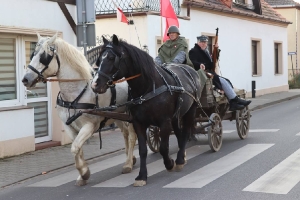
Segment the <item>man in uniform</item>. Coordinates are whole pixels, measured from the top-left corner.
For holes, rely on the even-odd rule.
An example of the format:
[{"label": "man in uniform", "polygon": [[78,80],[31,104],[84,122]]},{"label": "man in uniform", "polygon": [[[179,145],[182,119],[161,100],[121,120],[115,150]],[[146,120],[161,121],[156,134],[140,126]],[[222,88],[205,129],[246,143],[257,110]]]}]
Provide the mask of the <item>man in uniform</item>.
[{"label": "man in uniform", "polygon": [[158,55],[155,59],[155,63],[158,65],[161,65],[165,63],[169,63],[186,64],[192,66],[194,66],[193,65],[189,58],[188,53],[188,45],[184,37],[181,37],[180,34],[178,27],[174,26],[170,26],[168,30],[167,36],[169,36],[169,40],[168,40],[160,47],[158,51]]},{"label": "man in uniform", "polygon": [[[195,69],[196,70],[202,69],[203,70],[212,74],[213,76],[213,83],[219,92],[223,94],[223,91],[228,99],[230,106],[229,110],[231,111],[240,110],[251,103],[251,101],[249,100],[245,100],[238,97],[234,91],[231,82],[227,79],[223,77],[220,76],[213,71],[213,64],[214,64],[211,56],[208,50],[207,45],[208,40],[207,36],[203,35],[197,37],[197,42],[193,48],[189,51],[189,56],[192,62]],[[218,44],[214,47],[218,48]]]}]

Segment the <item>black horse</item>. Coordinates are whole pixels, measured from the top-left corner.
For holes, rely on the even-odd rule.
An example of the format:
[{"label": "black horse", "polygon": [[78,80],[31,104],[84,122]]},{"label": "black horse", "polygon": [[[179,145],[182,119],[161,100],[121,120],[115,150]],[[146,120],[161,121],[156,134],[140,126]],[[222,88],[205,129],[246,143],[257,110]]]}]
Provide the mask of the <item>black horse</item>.
[{"label": "black horse", "polygon": [[[200,92],[200,81],[197,72],[192,68],[186,65],[181,65],[171,64],[160,66],[156,66],[152,58],[144,51],[117,38],[114,34],[111,42],[103,38],[104,44],[100,53],[98,62],[99,66],[98,72],[93,81],[92,87],[96,93],[104,93],[110,87],[114,85],[113,81],[123,78],[132,78],[128,82],[132,99],[129,108],[133,118],[133,125],[137,134],[139,147],[140,163],[140,170],[139,174],[135,180],[134,186],[142,186],[146,184],[147,178],[146,157],[147,159],[146,133],[146,129],[151,125],[159,127],[161,140],[160,153],[162,155],[166,169],[170,171],[174,169],[178,171],[182,169],[185,162],[185,147],[191,133],[194,133],[195,129],[194,120],[197,106],[199,105]],[[173,129],[178,141],[179,150],[177,154],[176,165],[169,155],[169,136]]]}]

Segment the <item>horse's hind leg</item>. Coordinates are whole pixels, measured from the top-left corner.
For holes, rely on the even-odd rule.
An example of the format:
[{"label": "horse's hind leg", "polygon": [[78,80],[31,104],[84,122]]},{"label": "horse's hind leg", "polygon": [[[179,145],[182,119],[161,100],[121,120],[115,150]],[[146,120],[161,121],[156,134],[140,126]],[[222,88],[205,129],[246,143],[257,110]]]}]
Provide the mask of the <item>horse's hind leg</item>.
[{"label": "horse's hind leg", "polygon": [[175,164],[174,160],[169,157],[169,138],[172,128],[171,124],[171,120],[169,119],[167,119],[160,127],[160,135],[161,139],[160,150],[160,154],[162,155],[164,162],[165,167],[168,171],[172,171],[174,169],[175,165]]},{"label": "horse's hind leg", "polygon": [[137,137],[134,129],[132,124],[131,123],[116,121],[117,126],[120,128],[123,134],[125,143],[125,147],[126,157],[127,155],[126,161],[123,167],[122,172],[123,174],[131,172],[134,164],[136,163],[136,159],[134,155],[133,157],[133,152],[136,142]]},{"label": "horse's hind leg", "polygon": [[79,175],[76,181],[76,185],[81,186],[86,185],[88,180],[90,176],[90,171],[87,164],[85,160],[84,160],[82,147],[85,141],[89,138],[90,138],[94,131],[94,125],[90,123],[86,123],[80,130],[76,138],[75,139],[72,144],[71,151],[75,156],[75,165],[79,173]]},{"label": "horse's hind leg", "polygon": [[197,105],[194,103],[189,110],[182,118],[182,130],[180,134],[176,134],[178,142],[179,150],[177,154],[176,165],[176,171],[181,171],[186,161],[185,160],[186,153],[185,152],[186,144],[190,136],[191,133],[192,135],[195,131],[194,120]]}]

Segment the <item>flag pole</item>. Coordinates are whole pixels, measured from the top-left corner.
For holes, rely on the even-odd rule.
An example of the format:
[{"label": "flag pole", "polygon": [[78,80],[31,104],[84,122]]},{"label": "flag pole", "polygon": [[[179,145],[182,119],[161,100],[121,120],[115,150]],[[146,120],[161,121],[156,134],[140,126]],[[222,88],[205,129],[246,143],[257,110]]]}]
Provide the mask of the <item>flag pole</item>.
[{"label": "flag pole", "polygon": [[161,23],[161,46],[163,43],[163,29],[162,16],[160,17],[161,21],[160,19]]},{"label": "flag pole", "polygon": [[162,0],[160,0],[160,15],[161,29],[161,46],[163,43],[163,28],[162,15]]}]

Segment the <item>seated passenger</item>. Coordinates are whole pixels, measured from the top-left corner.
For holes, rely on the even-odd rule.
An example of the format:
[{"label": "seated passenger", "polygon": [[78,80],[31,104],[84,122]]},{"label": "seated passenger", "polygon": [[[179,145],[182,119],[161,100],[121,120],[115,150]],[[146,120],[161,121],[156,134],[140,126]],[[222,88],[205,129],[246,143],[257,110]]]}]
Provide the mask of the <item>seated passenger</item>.
[{"label": "seated passenger", "polygon": [[[237,96],[230,81],[229,80],[225,78],[220,76],[213,71],[213,61],[211,56],[207,48],[207,44],[208,40],[207,36],[203,35],[199,36],[201,37],[197,37],[197,42],[193,48],[189,51],[189,57],[191,60],[196,71],[197,70],[202,69],[212,74],[213,76],[213,83],[220,93],[224,92],[226,96],[228,99],[230,106],[229,110],[231,111],[240,110],[251,103],[251,101],[242,99]],[[218,44],[214,47],[218,48]]]},{"label": "seated passenger", "polygon": [[169,63],[186,64],[192,66],[193,66],[188,56],[188,45],[184,37],[179,36],[180,34],[178,27],[174,26],[170,26],[167,35],[169,36],[169,40],[168,40],[160,47],[158,51],[158,55],[155,59],[155,63],[158,65],[161,65],[165,63]]}]

